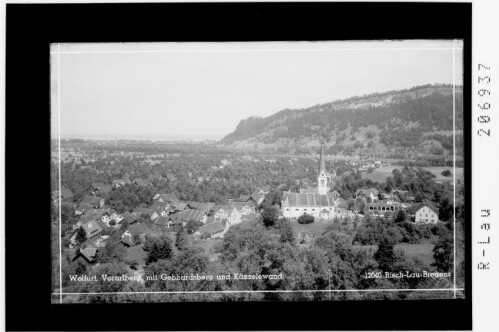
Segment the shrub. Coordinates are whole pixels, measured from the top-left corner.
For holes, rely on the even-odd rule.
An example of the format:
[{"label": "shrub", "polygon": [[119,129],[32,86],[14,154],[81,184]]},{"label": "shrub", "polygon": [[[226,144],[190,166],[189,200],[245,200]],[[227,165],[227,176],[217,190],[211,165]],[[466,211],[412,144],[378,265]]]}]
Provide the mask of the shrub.
[{"label": "shrub", "polygon": [[314,216],[310,215],[306,213],[305,213],[298,218],[298,223],[304,224],[308,224],[313,223],[315,219]]}]

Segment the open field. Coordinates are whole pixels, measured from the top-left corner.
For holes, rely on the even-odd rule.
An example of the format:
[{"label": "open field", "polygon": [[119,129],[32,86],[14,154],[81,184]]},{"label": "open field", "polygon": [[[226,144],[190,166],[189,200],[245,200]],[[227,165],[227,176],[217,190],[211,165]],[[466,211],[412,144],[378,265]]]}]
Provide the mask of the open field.
[{"label": "open field", "polygon": [[[372,173],[362,173],[362,178],[369,179],[376,182],[385,182],[388,176],[392,176],[392,171],[397,168],[402,170],[403,166],[389,166],[385,167],[375,168]],[[441,175],[441,172],[445,170],[449,170],[453,173],[452,167],[437,167],[423,167],[423,169],[427,170],[437,176],[434,179],[434,181],[453,181],[453,176],[447,177]],[[459,180],[463,181],[464,177],[463,168],[456,167],[455,172],[456,177],[456,181]]]}]

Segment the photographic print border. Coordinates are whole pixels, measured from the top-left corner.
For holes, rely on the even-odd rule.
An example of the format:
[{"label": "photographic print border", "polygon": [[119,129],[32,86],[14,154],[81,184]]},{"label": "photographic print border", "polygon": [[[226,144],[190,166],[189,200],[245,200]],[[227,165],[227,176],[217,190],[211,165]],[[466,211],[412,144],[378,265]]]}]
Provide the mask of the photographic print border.
[{"label": "photographic print border", "polygon": [[[80,42],[230,41],[420,39],[463,39],[464,73],[463,87],[464,117],[469,120],[471,116],[470,80],[471,68],[471,4],[333,3],[234,3],[230,4],[115,4],[7,5],[7,19],[6,170],[8,174],[6,184],[6,219],[14,219],[16,213],[27,208],[19,198],[24,196],[22,189],[35,185],[42,198],[33,207],[38,213],[37,222],[30,226],[29,232],[21,223],[6,223],[7,326],[9,330],[66,330],[72,327],[71,313],[76,310],[84,316],[94,315],[104,308],[109,315],[139,312],[159,318],[165,309],[173,316],[186,319],[171,319],[160,325],[139,321],[111,322],[104,320],[77,322],[80,329],[173,329],[177,330],[210,329],[224,330],[243,329],[399,329],[450,329],[459,330],[471,328],[471,212],[471,189],[465,199],[466,213],[465,246],[466,258],[465,299],[418,301],[366,301],[308,302],[204,303],[124,304],[116,305],[50,305],[51,281],[50,232],[43,223],[44,213],[48,213],[50,181],[46,179],[49,169],[50,134],[49,105],[50,88],[49,49],[51,43]],[[272,312],[290,317],[302,317],[299,322],[289,319],[264,323],[254,318],[237,327],[210,322],[207,307],[230,314],[241,312]],[[471,148],[470,121],[465,121],[465,170],[471,170]],[[410,319],[416,309],[431,313],[435,310],[448,319]],[[298,313],[325,317],[332,312],[342,320],[333,322],[307,319]],[[28,308],[42,313],[47,319],[41,321],[27,319],[21,316]],[[13,251],[17,241],[14,234],[24,234],[23,242],[32,244]],[[189,319],[185,311],[188,307],[196,312],[196,319]],[[465,187],[471,188],[471,178],[469,171],[465,173]],[[32,163],[22,163],[28,150]],[[390,313],[390,320],[378,320],[385,313]],[[28,263],[18,257],[30,257]],[[360,311],[364,319],[355,319]],[[422,25],[416,18],[424,18]],[[23,296],[19,296],[19,290],[24,290]],[[186,25],[190,28],[176,29]],[[302,21],[303,25],[292,25]]]}]

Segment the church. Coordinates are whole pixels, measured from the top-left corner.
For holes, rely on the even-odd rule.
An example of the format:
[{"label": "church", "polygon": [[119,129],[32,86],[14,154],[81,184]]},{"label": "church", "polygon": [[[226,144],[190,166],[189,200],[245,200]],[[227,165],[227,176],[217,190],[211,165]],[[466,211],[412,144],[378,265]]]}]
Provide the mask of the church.
[{"label": "church", "polygon": [[312,215],[316,218],[328,219],[332,219],[337,211],[337,203],[335,203],[338,197],[335,193],[330,193],[330,189],[328,181],[329,175],[325,167],[324,150],[321,146],[321,150],[319,163],[316,193],[310,193],[308,190],[307,193],[288,193],[284,195],[281,205],[282,215],[287,218],[297,218],[306,213]]}]

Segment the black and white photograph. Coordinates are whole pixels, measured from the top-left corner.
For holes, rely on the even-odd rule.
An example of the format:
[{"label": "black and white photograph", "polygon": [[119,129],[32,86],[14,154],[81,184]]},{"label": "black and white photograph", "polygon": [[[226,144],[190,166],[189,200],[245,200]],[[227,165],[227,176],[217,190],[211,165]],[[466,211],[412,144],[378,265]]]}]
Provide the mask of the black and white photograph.
[{"label": "black and white photograph", "polygon": [[125,303],[247,301],[304,301],[464,299],[465,295],[464,237],[465,185],[463,122],[463,40],[373,40],[367,41],[267,42],[55,43],[50,44],[51,129],[51,197],[52,303]]}]

